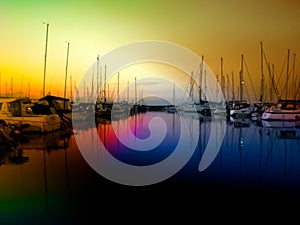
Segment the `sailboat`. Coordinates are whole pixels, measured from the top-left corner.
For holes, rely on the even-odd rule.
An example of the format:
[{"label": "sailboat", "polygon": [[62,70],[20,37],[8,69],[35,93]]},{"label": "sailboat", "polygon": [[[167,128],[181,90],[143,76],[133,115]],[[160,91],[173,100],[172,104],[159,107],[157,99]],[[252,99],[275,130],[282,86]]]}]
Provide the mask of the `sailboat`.
[{"label": "sailboat", "polygon": [[242,118],[247,117],[247,118],[251,117],[252,113],[256,111],[257,109],[257,107],[251,107],[249,103],[243,99],[243,88],[244,82],[243,75],[243,71],[244,57],[242,53],[241,57],[241,61],[240,80],[240,101],[236,101],[232,104],[232,108],[230,110],[230,116],[235,118],[236,117],[240,117],[238,118],[244,117]]},{"label": "sailboat", "polygon": [[22,126],[22,132],[39,133],[43,133],[52,132],[61,129],[60,118],[57,114],[43,114],[35,113],[32,108],[33,104],[29,98],[10,98],[8,99],[1,99],[0,104],[0,120],[4,121],[8,124],[13,125]]},{"label": "sailboat", "polygon": [[300,101],[294,100],[281,100],[274,106],[272,106],[272,107],[265,110],[262,115],[262,120],[279,120],[292,121],[296,121],[299,116],[300,118]]},{"label": "sailboat", "polygon": [[204,102],[201,98],[201,94],[202,92],[201,87],[202,79],[203,61],[203,56],[202,58],[202,62],[200,65],[200,79],[199,98],[199,103],[195,103],[194,98],[194,86],[195,82],[194,78],[194,74],[192,71],[191,76],[191,77],[189,85],[189,90],[188,101],[185,103],[181,105],[180,104],[179,110],[184,113],[200,113],[204,115],[205,115],[209,114],[209,110],[210,110],[208,103],[209,102]]},{"label": "sailboat", "polygon": [[[289,64],[289,57],[290,51],[288,48],[287,63],[287,73],[286,77],[287,77],[286,85],[285,90],[286,88],[286,98],[285,100],[281,99],[278,100],[277,104],[274,105],[264,111],[262,115],[262,120],[277,120],[292,121],[296,121],[300,115],[300,100],[296,100],[297,95],[294,99],[288,99],[288,86]],[[275,86],[275,89],[278,99],[280,95]]]},{"label": "sailboat", "polygon": [[[96,118],[99,117],[110,117],[111,115],[111,111],[113,106],[113,102],[107,100],[106,85],[106,64],[105,67],[105,76],[104,81],[103,96],[103,98],[101,94],[100,94],[97,99],[95,107],[95,114]],[[99,57],[96,59],[99,60]]]}]

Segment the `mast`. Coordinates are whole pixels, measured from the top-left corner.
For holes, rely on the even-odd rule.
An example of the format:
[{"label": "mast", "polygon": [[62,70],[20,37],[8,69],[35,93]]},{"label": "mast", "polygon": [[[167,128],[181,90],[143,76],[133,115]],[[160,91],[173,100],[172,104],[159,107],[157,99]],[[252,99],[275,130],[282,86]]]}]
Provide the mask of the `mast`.
[{"label": "mast", "polygon": [[296,84],[295,73],[295,66],[296,54],[294,54],[293,57],[293,65],[292,72],[293,70],[292,77],[292,94],[295,100],[296,100],[296,90],[295,92],[296,88]]},{"label": "mast", "polygon": [[226,99],[228,100],[230,98],[229,95],[230,97],[229,91],[230,85],[229,76],[227,72],[226,74],[226,78],[227,82],[226,89],[226,93],[227,97],[225,100],[226,102]]},{"label": "mast", "polygon": [[203,66],[204,56],[202,55],[200,67],[200,73],[199,80],[200,78],[199,85],[199,104],[201,104],[202,100],[202,82],[203,70]]},{"label": "mast", "polygon": [[105,64],[104,78],[104,102],[106,102],[106,66]]},{"label": "mast", "polygon": [[194,75],[192,70],[191,74],[190,87],[190,91],[189,96],[192,103],[194,103],[194,94],[193,96],[194,92],[193,88],[194,82]]},{"label": "mast", "polygon": [[222,93],[225,97],[225,80],[223,72],[223,59],[221,56],[221,87]]},{"label": "mast", "polygon": [[274,74],[275,74],[274,70],[275,72],[274,68],[274,64],[272,64],[272,74],[270,78],[270,103],[274,102],[273,101],[273,89],[271,88],[272,80],[274,80]]},{"label": "mast", "polygon": [[289,61],[290,53],[290,49],[288,49],[287,62],[287,67],[286,82],[286,101],[288,98],[288,85],[289,71]]},{"label": "mast", "polygon": [[204,70],[204,81],[205,95],[205,101],[207,101],[206,95],[207,91],[206,77],[206,70]]},{"label": "mast", "polygon": [[135,104],[137,104],[137,87],[136,76],[135,79]]},{"label": "mast", "polygon": [[97,76],[96,80],[97,84],[96,88],[97,98],[99,95],[99,54],[97,57]]},{"label": "mast", "polygon": [[219,97],[218,98],[219,94],[219,87],[218,89],[219,85],[219,77],[220,76],[216,75],[217,80],[216,87],[216,103],[218,103],[218,99]]},{"label": "mast", "polygon": [[263,47],[262,42],[260,42],[261,50],[261,80],[260,95],[260,99],[261,103],[263,102],[264,92],[264,80],[263,65]]},{"label": "mast", "polygon": [[[66,98],[66,93],[67,79],[68,65],[69,51],[69,47],[70,43],[68,41],[67,43],[67,52],[66,63],[65,78],[64,93],[64,98]],[[64,100],[64,109],[66,109],[66,103]]]},{"label": "mast", "polygon": [[93,68],[92,82],[91,93],[92,94],[88,95],[89,99],[93,99],[94,97],[94,70]]},{"label": "mast", "polygon": [[243,60],[244,62],[243,57],[244,57],[242,53],[241,58],[241,64],[240,79],[240,100],[242,103],[243,99],[243,87],[244,83],[243,76]]},{"label": "mast", "polygon": [[117,90],[117,102],[119,102],[119,71],[118,73],[118,77]]},{"label": "mast", "polygon": [[99,96],[100,94],[99,98],[101,102],[102,100],[102,67],[100,67],[100,75],[99,90],[99,94],[100,92]]},{"label": "mast", "polygon": [[45,86],[46,72],[46,68],[47,54],[48,38],[49,23],[46,23],[46,40],[45,49],[44,64],[44,71],[43,86],[43,96],[45,96]]},{"label": "mast", "polygon": [[234,79],[234,74],[232,70],[232,100],[235,101],[235,92]]}]

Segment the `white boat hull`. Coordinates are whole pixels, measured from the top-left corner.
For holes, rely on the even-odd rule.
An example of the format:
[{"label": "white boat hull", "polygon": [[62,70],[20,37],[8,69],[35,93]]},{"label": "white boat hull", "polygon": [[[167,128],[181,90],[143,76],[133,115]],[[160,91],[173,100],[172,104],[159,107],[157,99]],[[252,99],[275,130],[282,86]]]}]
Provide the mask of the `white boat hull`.
[{"label": "white boat hull", "polygon": [[251,117],[252,113],[255,112],[256,108],[244,108],[242,109],[231,109],[230,112],[230,116],[235,117]]},{"label": "white boat hull", "polygon": [[300,114],[300,110],[276,110],[272,111],[265,111],[262,115],[262,120],[279,120],[292,121],[296,121],[297,119],[297,115],[299,118]]},{"label": "white boat hull", "polygon": [[23,130],[26,131],[36,133],[46,133],[58,130],[60,129],[60,118],[58,115],[54,114],[52,115],[47,115],[27,116],[20,117],[14,116],[0,116],[0,119],[6,121],[7,124],[18,125],[29,125],[29,127]]}]

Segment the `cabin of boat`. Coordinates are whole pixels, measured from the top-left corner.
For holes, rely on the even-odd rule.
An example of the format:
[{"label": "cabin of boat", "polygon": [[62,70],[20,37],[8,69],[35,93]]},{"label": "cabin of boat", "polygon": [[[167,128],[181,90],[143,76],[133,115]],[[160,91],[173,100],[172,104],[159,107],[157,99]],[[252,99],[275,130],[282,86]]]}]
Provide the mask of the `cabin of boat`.
[{"label": "cabin of boat", "polygon": [[298,119],[296,118],[300,116],[300,100],[279,100],[277,104],[265,110],[262,115],[262,120],[280,120],[295,121]]},{"label": "cabin of boat", "polygon": [[247,117],[247,118],[251,117],[252,113],[256,111],[257,111],[257,107],[251,107],[249,103],[242,101],[238,101],[240,102],[235,102],[232,104],[232,108],[230,110],[230,116],[235,117]]},{"label": "cabin of boat", "polygon": [[57,114],[60,118],[61,126],[64,127],[71,127],[72,123],[72,110],[71,103],[69,99],[57,96],[55,96],[48,94],[48,95],[42,98],[38,99],[38,101],[34,103],[35,104],[31,107],[33,111],[33,113],[38,114],[46,115]]},{"label": "cabin of boat", "polygon": [[29,98],[12,98],[8,99],[1,99],[0,104],[0,119],[11,125],[16,125],[20,126],[23,125],[22,132],[41,133],[45,133],[54,131],[60,129],[60,120],[59,116],[54,114],[50,115],[43,115],[34,113],[32,109],[33,104]]}]

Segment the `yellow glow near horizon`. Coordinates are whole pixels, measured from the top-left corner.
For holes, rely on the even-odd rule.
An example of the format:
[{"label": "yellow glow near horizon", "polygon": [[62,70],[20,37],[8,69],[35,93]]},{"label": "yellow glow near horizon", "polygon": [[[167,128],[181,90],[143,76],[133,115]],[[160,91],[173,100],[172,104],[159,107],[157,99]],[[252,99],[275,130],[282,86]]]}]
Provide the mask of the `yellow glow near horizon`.
[{"label": "yellow glow near horizon", "polygon": [[[285,1],[273,1],[269,0],[244,2],[233,0],[223,2],[211,0],[207,1],[190,0],[188,1],[172,0],[160,1],[104,1],[45,1],[41,2],[32,0],[14,1],[3,0],[0,4],[0,69],[1,75],[0,94],[5,93],[5,84],[10,85],[12,76],[14,93],[25,93],[29,82],[31,96],[40,97],[42,92],[45,40],[45,22],[49,23],[49,34],[46,81],[46,91],[59,95],[63,94],[67,46],[66,41],[70,41],[70,50],[68,72],[68,87],[72,76],[73,84],[78,83],[81,77],[96,59],[98,54],[104,54],[114,48],[134,41],[147,40],[163,40],[176,43],[189,49],[200,56],[204,54],[206,62],[216,75],[220,75],[220,57],[223,57],[227,73],[234,72],[237,83],[240,66],[240,55],[244,54],[250,74],[258,87],[260,80],[260,41],[263,41],[265,50],[270,63],[275,65],[276,79],[286,74],[280,74],[288,49],[291,49],[291,56],[300,52],[299,33],[300,9],[298,1],[291,0]],[[300,69],[296,60],[295,74],[299,75]],[[288,87],[292,86],[291,79]],[[250,85],[246,80],[245,85]],[[249,92],[252,88],[248,86]]]}]

